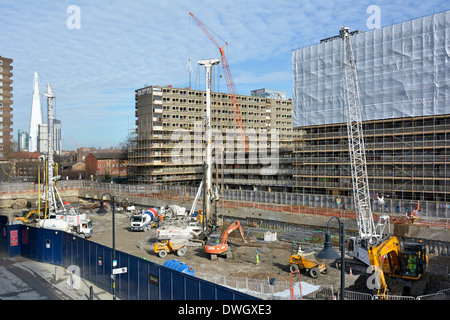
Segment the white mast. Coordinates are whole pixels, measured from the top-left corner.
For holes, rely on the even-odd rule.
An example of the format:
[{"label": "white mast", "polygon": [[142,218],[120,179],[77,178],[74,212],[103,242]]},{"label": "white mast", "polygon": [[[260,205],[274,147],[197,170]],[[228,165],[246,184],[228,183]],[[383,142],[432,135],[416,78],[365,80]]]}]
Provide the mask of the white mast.
[{"label": "white mast", "polygon": [[55,95],[49,83],[47,83],[47,92],[42,94],[47,97],[48,113],[48,152],[47,159],[48,165],[47,172],[48,186],[47,197],[49,206],[48,211],[49,211],[49,215],[53,213],[54,214],[60,213],[58,207],[58,200],[61,202],[59,207],[64,213],[64,206],[62,202],[58,191],[56,187],[55,181],[59,178],[54,176],[54,170],[53,147],[53,100],[55,99]]},{"label": "white mast", "polygon": [[[370,244],[379,240],[382,234],[377,234],[371,209],[369,188],[364,140],[362,124],[362,113],[356,64],[350,39],[349,27],[343,27],[339,30],[343,45],[342,58],[343,86],[344,90],[344,100],[347,123],[351,168],[353,184],[353,196],[356,213],[359,232],[361,239],[366,240]],[[380,224],[376,227],[382,227]]]},{"label": "white mast", "polygon": [[212,181],[212,150],[211,141],[212,137],[211,128],[211,70],[212,66],[218,64],[220,61],[220,59],[212,59],[208,60],[199,60],[198,63],[200,65],[204,65],[206,70],[206,125],[205,129],[206,137],[206,164],[207,168],[206,179],[206,210],[205,214],[208,222],[210,221],[212,216],[211,205]]}]

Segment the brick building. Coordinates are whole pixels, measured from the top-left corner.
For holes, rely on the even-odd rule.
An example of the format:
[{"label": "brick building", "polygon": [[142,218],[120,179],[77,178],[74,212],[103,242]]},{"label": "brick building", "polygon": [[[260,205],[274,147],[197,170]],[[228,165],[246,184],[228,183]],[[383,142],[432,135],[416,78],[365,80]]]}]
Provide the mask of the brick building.
[{"label": "brick building", "polygon": [[106,152],[98,152],[90,153],[86,156],[85,161],[86,179],[91,177],[96,178],[123,178],[127,176],[127,170],[126,166],[127,160],[127,153],[119,151],[110,151]]},{"label": "brick building", "polygon": [[16,152],[11,155],[12,166],[11,173],[12,177],[24,179],[24,178],[35,179],[37,175],[38,168],[44,165],[40,163],[39,158],[42,154],[38,152],[28,152],[22,151],[20,152]]}]

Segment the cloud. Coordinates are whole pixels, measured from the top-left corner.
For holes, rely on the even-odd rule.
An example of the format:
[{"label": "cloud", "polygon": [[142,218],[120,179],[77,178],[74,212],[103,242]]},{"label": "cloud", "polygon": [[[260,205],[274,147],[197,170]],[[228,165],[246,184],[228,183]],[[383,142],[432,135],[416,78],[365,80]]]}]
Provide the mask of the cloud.
[{"label": "cloud", "polygon": [[[320,39],[335,35],[344,23],[355,29],[366,30],[366,9],[373,1],[291,1],[248,0],[144,1],[58,1],[44,4],[33,1],[15,2],[0,0],[1,13],[0,30],[1,55],[14,59],[14,129],[28,129],[33,75],[36,70],[41,78],[41,88],[45,88],[45,82],[50,82],[57,96],[57,117],[62,120],[64,140],[69,142],[64,147],[73,148],[70,136],[74,137],[80,145],[114,145],[124,140],[134,120],[134,90],[149,84],[188,86],[187,59],[192,58],[193,80],[200,89],[204,87],[203,77],[196,75],[203,70],[196,65],[199,59],[219,57],[219,51],[188,14],[190,10],[208,27],[221,46],[228,42],[225,50],[238,93],[249,94],[251,89],[267,87],[286,90],[290,96],[292,85],[292,48],[318,43]],[[428,1],[409,5],[402,1],[376,1],[381,8],[382,25],[443,10],[447,5],[445,1]],[[68,5],[79,5],[81,16],[81,29],[69,30],[66,25]],[[222,79],[221,90],[226,90],[226,84]]]}]

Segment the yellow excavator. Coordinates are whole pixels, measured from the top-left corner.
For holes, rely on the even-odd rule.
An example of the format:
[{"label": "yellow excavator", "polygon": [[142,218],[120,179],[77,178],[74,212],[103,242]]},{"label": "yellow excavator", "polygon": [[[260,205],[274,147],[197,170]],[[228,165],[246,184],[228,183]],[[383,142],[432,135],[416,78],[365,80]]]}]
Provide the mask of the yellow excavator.
[{"label": "yellow excavator", "polygon": [[[17,221],[21,221],[24,223],[28,223],[30,222],[30,218],[37,214],[39,214],[38,216],[39,218],[40,214],[44,212],[44,208],[40,208],[42,209],[35,209],[31,210],[25,215],[21,217],[15,217],[14,220]],[[34,219],[33,217],[32,219]]]},{"label": "yellow excavator", "polygon": [[391,277],[400,277],[404,279],[417,280],[426,272],[428,265],[428,258],[426,251],[425,244],[420,240],[417,242],[408,242],[400,243],[399,239],[395,236],[389,236],[387,239],[379,243],[368,248],[368,254],[371,266],[373,266],[376,275],[377,275],[376,279],[379,283],[373,288],[378,288],[378,295],[383,296],[387,294],[387,286],[385,278],[385,274]]}]

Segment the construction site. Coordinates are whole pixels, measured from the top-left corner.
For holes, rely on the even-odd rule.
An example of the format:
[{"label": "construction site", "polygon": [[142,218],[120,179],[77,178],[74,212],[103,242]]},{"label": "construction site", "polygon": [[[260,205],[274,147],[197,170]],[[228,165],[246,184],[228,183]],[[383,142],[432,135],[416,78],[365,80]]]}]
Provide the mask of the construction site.
[{"label": "construction site", "polygon": [[[449,37],[447,11],[403,23],[365,32],[342,27],[336,36],[321,40],[319,44],[293,51],[294,98],[290,100],[236,94],[225,52],[201,21],[190,12],[195,22],[219,49],[220,59],[198,60],[205,69],[205,91],[154,85],[135,90],[136,127],[128,155],[128,184],[98,183],[94,179],[77,182],[58,181],[51,151],[44,161],[46,168],[43,183],[28,190],[3,192],[0,203],[2,212],[13,223],[66,232],[159,265],[175,260],[177,267],[183,264],[191,275],[262,299],[363,300],[444,300],[450,297],[450,203],[449,144],[448,81],[449,67],[445,60]],[[223,67],[229,93],[212,92],[211,87],[211,69]],[[47,90],[49,117],[53,116],[52,103],[55,96],[49,84]],[[16,203],[26,203],[29,209],[12,209]],[[53,141],[49,127],[49,151]]]},{"label": "construction site", "polygon": [[[346,240],[358,234],[354,211],[289,204],[281,200],[260,199],[256,202],[243,200],[249,196],[245,193],[228,195],[236,200],[222,200],[218,202],[220,227],[213,234],[221,234],[238,221],[242,229],[243,238],[237,228],[229,234],[227,242],[231,256],[219,255],[213,260],[205,249],[208,242],[190,242],[181,256],[175,251],[167,250],[167,255],[160,255],[154,244],[163,242],[160,232],[163,228],[155,225],[146,230],[133,227],[133,221],[145,211],[155,210],[162,212],[161,208],[169,205],[189,210],[195,199],[195,188],[181,190],[176,188],[158,191],[149,187],[125,186],[95,183],[74,184],[61,182],[59,186],[61,197],[75,206],[90,219],[93,233],[86,239],[109,247],[113,246],[112,206],[107,194],[115,194],[115,249],[159,265],[174,260],[184,263],[193,269],[194,276],[250,294],[263,299],[291,300],[291,287],[295,290],[294,299],[330,300],[339,298],[341,270],[333,261],[326,261],[327,273],[312,273],[311,269],[300,269],[300,274],[294,273],[294,279],[291,269],[291,258],[297,256],[299,245],[305,253],[313,251],[317,254],[324,246],[327,223],[331,216],[339,217],[345,224]],[[412,225],[402,214],[392,216],[391,232],[403,240],[420,239],[426,243],[428,262],[427,271],[417,280],[386,276],[387,292],[386,297],[397,300],[409,299],[443,299],[448,296],[450,285],[448,266],[450,262],[448,235],[449,225],[434,219],[423,219]],[[373,274],[364,267],[348,263],[345,270],[346,299],[365,300],[379,297],[368,281]],[[8,215],[11,221],[20,218],[25,210],[5,208],[11,201],[18,204],[18,199],[30,203],[35,201],[37,190],[9,191],[3,190],[1,215]],[[337,225],[331,224],[332,246],[339,249],[339,235]],[[101,195],[107,212],[99,213]],[[296,285],[300,277],[301,283],[301,296]],[[179,241],[179,237],[170,237],[174,243]],[[201,208],[204,204],[199,200],[196,208]],[[271,287],[270,279],[276,279],[276,283]],[[30,221],[25,225],[37,225]],[[376,218],[381,214],[375,212]]]}]

